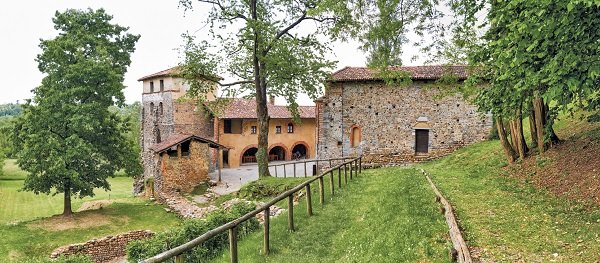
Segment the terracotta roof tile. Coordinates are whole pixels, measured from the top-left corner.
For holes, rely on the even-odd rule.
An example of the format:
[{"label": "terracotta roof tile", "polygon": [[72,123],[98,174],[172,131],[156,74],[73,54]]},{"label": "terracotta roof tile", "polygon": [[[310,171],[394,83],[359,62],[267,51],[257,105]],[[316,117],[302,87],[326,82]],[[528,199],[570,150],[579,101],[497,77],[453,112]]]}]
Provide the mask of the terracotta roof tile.
[{"label": "terracotta roof tile", "polygon": [[[178,72],[179,66],[176,66],[171,68],[154,73],[140,78],[138,81],[142,81],[154,78],[161,77],[168,77],[166,76],[173,77],[178,77],[179,71]],[[222,80],[222,78],[218,76],[215,76],[211,77],[209,76],[205,79],[216,80],[214,81]]]},{"label": "terracotta roof tile", "polygon": [[[233,119],[257,119],[256,106],[256,101],[253,99],[247,99],[235,98],[226,106],[220,118]],[[289,119],[293,117],[286,106],[274,105],[268,102],[268,112],[271,119]],[[300,117],[306,119],[315,118],[315,106],[299,106],[298,109]]]},{"label": "terracotta roof tile", "polygon": [[173,76],[177,74],[177,71],[178,67],[174,67],[154,73],[143,77],[139,79],[138,80],[138,81],[142,81],[153,78],[165,76]]},{"label": "terracotta roof tile", "polygon": [[200,137],[195,135],[187,134],[174,134],[165,140],[159,143],[154,144],[149,148],[156,153],[160,153],[178,144],[191,139],[197,140],[204,143],[208,143],[210,147],[215,148],[228,148],[211,140]]},{"label": "terracotta roof tile", "polygon": [[[451,73],[455,75],[460,79],[466,79],[468,76],[467,66],[461,65],[433,65],[429,66],[413,66],[391,67],[392,70],[397,71],[404,71],[410,73],[413,80],[434,80],[439,78],[448,73]],[[345,67],[331,75],[330,81],[353,81],[376,80],[382,80],[376,75],[376,71],[365,67]]]}]

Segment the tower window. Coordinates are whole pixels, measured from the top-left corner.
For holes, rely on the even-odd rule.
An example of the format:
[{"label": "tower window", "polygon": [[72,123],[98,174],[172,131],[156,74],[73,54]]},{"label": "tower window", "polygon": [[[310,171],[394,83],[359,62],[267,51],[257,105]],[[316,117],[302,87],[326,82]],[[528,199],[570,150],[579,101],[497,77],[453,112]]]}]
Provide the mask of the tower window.
[{"label": "tower window", "polygon": [[281,126],[276,126],[275,128],[275,132],[276,134],[280,134],[281,132]]},{"label": "tower window", "polygon": [[153,93],[154,91],[154,83],[152,82],[150,82],[150,93]]},{"label": "tower window", "polygon": [[251,126],[251,134],[256,134],[257,132],[257,126]]},{"label": "tower window", "polygon": [[164,91],[164,80],[161,79],[160,82],[159,86],[160,84],[160,90],[161,92]]}]

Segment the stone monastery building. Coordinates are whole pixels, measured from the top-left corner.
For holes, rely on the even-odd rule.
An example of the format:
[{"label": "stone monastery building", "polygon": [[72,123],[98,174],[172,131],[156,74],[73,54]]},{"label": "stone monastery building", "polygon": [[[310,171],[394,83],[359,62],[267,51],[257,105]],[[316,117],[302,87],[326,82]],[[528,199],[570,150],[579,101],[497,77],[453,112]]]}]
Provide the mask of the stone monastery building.
[{"label": "stone monastery building", "polygon": [[376,164],[399,163],[431,159],[448,153],[461,146],[486,139],[492,127],[492,116],[479,114],[476,107],[466,102],[460,94],[443,95],[435,81],[448,75],[458,80],[460,84],[467,76],[467,68],[463,66],[408,66],[391,69],[409,73],[412,83],[407,86],[389,86],[369,68],[346,67],[334,73],[326,84],[325,95],[316,101],[317,113],[317,158],[329,158],[363,154],[363,162]]},{"label": "stone monastery building", "polygon": [[[207,79],[207,83],[214,85],[213,91],[206,94],[207,104],[219,100],[227,100],[226,106],[217,114],[208,111],[206,107],[198,106],[196,102],[183,98],[189,87],[177,74],[177,68],[172,68],[140,78],[143,83],[142,106],[142,160],[144,168],[144,176],[136,182],[134,192],[140,193],[144,185],[150,178],[154,181],[154,191],[158,192],[170,189],[182,192],[190,192],[194,187],[185,186],[185,182],[193,186],[208,179],[208,173],[220,167],[238,167],[243,164],[256,162],[257,138],[256,104],[254,100],[234,98],[228,99],[218,99],[216,95],[218,90],[215,82]],[[269,160],[274,161],[290,160],[295,152],[304,158],[315,158],[315,136],[315,106],[299,106],[300,123],[293,122],[292,117],[286,106],[275,105],[272,98],[268,105],[270,119],[269,134]]]}]

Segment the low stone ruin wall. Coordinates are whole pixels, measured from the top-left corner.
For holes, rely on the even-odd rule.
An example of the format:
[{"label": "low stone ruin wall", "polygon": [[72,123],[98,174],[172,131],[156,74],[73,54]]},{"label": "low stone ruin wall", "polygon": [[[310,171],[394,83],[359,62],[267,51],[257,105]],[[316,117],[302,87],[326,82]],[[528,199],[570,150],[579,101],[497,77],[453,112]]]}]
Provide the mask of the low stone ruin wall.
[{"label": "low stone ruin wall", "polygon": [[146,230],[137,230],[113,236],[108,236],[97,239],[93,239],[84,243],[78,244],[73,244],[61,247],[54,250],[49,258],[57,258],[62,255],[68,256],[72,255],[81,254],[90,256],[94,262],[98,263],[101,262],[106,262],[118,257],[122,257],[126,255],[126,246],[129,241],[149,238],[153,236],[153,232]]}]

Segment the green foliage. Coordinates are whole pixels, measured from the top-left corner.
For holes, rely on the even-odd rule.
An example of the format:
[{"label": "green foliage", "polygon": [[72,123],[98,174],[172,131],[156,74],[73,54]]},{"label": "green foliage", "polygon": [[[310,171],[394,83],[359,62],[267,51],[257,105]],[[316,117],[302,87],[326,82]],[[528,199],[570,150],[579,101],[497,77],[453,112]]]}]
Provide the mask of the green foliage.
[{"label": "green foliage", "polygon": [[[82,197],[94,195],[94,188],[111,189],[106,179],[120,169],[131,167],[130,163],[139,162],[130,142],[123,136],[129,128],[128,123],[123,121],[116,113],[109,111],[109,107],[115,105],[122,106],[124,102],[123,81],[138,36],[126,33],[127,28],[110,23],[112,17],[102,9],[82,11],[69,9],[62,13],[56,12],[53,22],[60,35],[52,39],[42,40],[40,46],[43,52],[37,56],[39,70],[45,74],[41,85],[33,90],[35,97],[24,105],[23,115],[17,119],[15,126],[15,148],[18,149],[19,166],[31,174],[25,179],[24,190],[48,194],[54,189],[54,194],[65,193],[65,201],[70,202],[70,195]],[[69,213],[70,208],[66,206],[65,213]]]},{"label": "green foliage", "polygon": [[[147,240],[133,241],[128,244],[127,249],[127,255],[130,262],[137,262],[155,255],[185,243],[203,234],[212,229],[234,220],[255,209],[254,205],[242,202],[234,205],[227,210],[220,209],[210,213],[206,218],[202,219],[186,220],[180,228],[162,232]],[[200,245],[189,252],[184,253],[186,261],[193,262],[201,262],[213,257],[229,245],[227,231],[210,239]],[[256,218],[252,218],[242,223],[236,227],[238,238],[242,238],[258,228],[259,224]]]},{"label": "green foliage", "polygon": [[5,157],[11,158],[15,158],[16,154],[13,145],[13,139],[14,121],[15,117],[11,116],[0,117],[0,153],[4,153]]},{"label": "green foliage", "polygon": [[135,177],[141,175],[143,172],[140,156],[141,148],[141,115],[142,107],[140,102],[138,101],[131,104],[125,104],[120,107],[111,106],[111,111],[116,112],[121,119],[126,122],[129,128],[123,134],[131,146],[132,156],[137,156],[138,158],[128,158],[124,168],[127,175]]},{"label": "green foliage", "polygon": [[13,104],[14,103],[10,103],[6,104],[0,104],[0,117],[9,116],[16,116],[20,115],[22,111],[22,107],[21,104],[17,103]]},{"label": "green foliage", "polygon": [[59,258],[55,259],[50,259],[47,257],[34,258],[25,260],[20,262],[27,263],[93,263],[92,259],[88,256],[82,255],[75,255],[71,256],[60,256]]},{"label": "green foliage", "polygon": [[261,200],[274,197],[298,185],[306,180],[306,178],[285,178],[285,179],[273,177],[266,177],[249,183],[242,186],[238,192],[237,196],[244,199],[253,200]]}]

